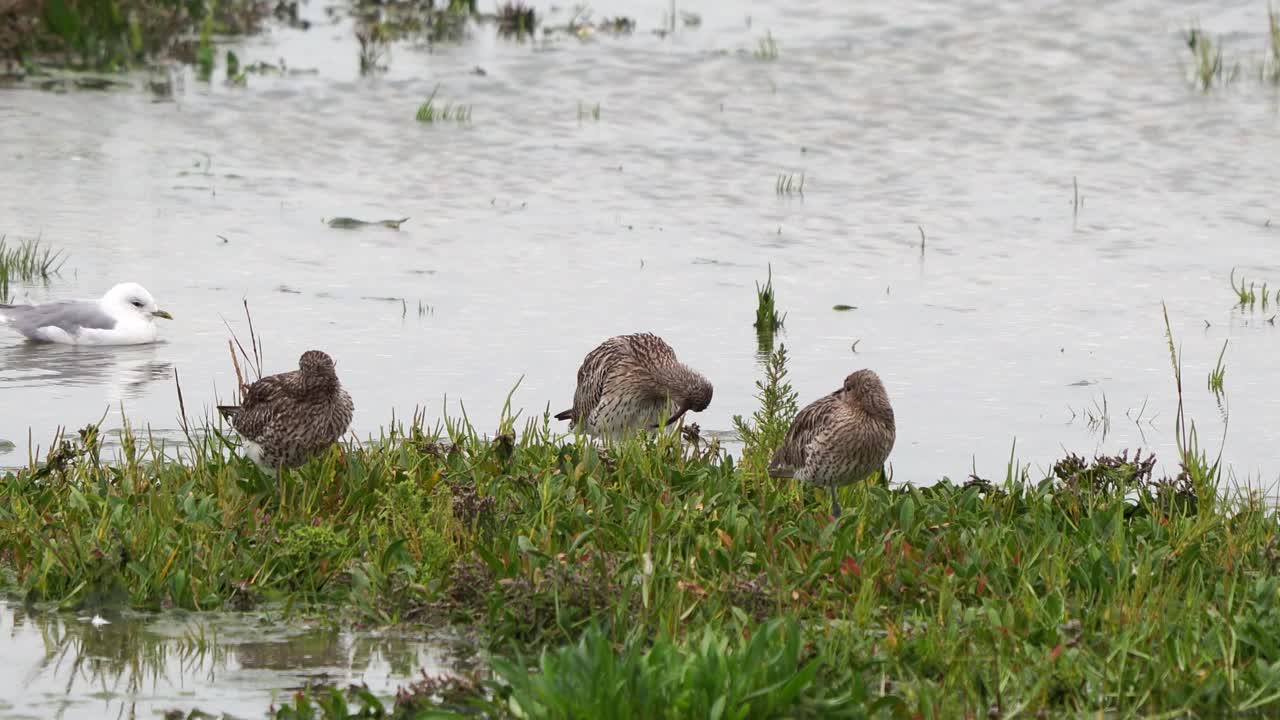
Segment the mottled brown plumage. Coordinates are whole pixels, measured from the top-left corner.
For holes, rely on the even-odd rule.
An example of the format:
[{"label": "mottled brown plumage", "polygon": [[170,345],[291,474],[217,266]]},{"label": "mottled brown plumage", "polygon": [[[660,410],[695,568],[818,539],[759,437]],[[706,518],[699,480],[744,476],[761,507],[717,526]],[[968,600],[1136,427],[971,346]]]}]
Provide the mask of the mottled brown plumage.
[{"label": "mottled brown plumage", "polygon": [[[580,427],[587,433],[599,436],[618,436],[675,422],[689,411],[700,412],[708,407],[713,395],[712,385],[706,378],[678,361],[672,348],[655,334],[643,333],[611,337],[589,353],[579,369],[573,407],[556,415],[557,419],[571,421],[571,428]],[[665,414],[669,407],[675,409],[669,418]]]},{"label": "mottled brown plumage", "polygon": [[353,415],[353,401],[338,380],[333,360],[324,352],[313,350],[301,354],[299,369],[261,378],[249,386],[240,406],[218,406],[219,410],[241,437],[249,457],[261,467],[272,470],[299,466],[334,443],[346,432]]},{"label": "mottled brown plumage", "polygon": [[833,516],[839,517],[840,510],[834,491],[836,487],[860,481],[878,470],[883,471],[883,465],[893,447],[896,435],[894,413],[882,382],[872,370],[862,369],[847,376],[841,389],[819,399],[801,410],[791,425],[782,444],[775,452],[769,466],[770,477],[791,478],[826,488],[831,492]]}]

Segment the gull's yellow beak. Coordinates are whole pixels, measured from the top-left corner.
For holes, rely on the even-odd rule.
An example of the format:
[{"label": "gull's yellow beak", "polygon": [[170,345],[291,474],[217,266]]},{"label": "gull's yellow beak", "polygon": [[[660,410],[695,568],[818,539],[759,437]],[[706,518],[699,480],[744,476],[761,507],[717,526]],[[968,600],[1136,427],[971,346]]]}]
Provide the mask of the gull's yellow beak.
[{"label": "gull's yellow beak", "polygon": [[163,310],[157,310],[152,313],[153,317],[167,319],[171,320],[173,319],[172,315],[168,312]]}]

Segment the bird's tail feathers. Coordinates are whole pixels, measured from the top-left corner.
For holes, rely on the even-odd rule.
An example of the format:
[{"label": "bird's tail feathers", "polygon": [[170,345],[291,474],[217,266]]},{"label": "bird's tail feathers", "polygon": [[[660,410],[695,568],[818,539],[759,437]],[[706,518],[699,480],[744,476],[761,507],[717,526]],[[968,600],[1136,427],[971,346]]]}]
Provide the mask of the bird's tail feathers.
[{"label": "bird's tail feathers", "polygon": [[232,406],[220,405],[216,408],[223,417],[229,420],[233,418],[233,417],[240,408],[239,406]]},{"label": "bird's tail feathers", "polygon": [[569,409],[559,413],[554,416],[555,419],[560,420],[574,420],[574,413],[573,409]]}]

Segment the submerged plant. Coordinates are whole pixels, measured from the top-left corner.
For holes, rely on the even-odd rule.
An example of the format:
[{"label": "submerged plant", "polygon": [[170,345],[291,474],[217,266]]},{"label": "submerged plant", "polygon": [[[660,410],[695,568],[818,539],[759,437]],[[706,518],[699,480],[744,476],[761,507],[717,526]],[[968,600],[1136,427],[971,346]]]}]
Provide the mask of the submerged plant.
[{"label": "submerged plant", "polygon": [[597,122],[600,120],[600,103],[596,103],[592,106],[588,107],[579,101],[577,114],[579,123],[588,117]]},{"label": "submerged plant", "polygon": [[765,37],[759,40],[758,45],[753,54],[758,60],[771,61],[775,60],[779,57],[778,47],[770,31],[767,31]]},{"label": "submerged plant", "polygon": [[538,21],[535,9],[518,0],[514,2],[505,2],[500,6],[496,15],[497,26],[499,34],[505,37],[513,36],[520,39],[533,34]]},{"label": "submerged plant", "polygon": [[438,83],[425,102],[419,106],[415,117],[418,122],[425,123],[432,123],[446,121],[453,121],[459,124],[469,123],[471,119],[471,106],[459,104],[455,105],[451,103],[447,104],[442,107],[436,105],[435,100],[439,87]]},{"label": "submerged plant", "polygon": [[[1247,308],[1252,309],[1259,301],[1259,293],[1261,297],[1262,309],[1265,311],[1269,302],[1269,290],[1265,282],[1259,291],[1256,282],[1247,282],[1243,276],[1237,285],[1234,274],[1236,268],[1232,268],[1229,277],[1231,287],[1237,299],[1237,306],[1242,310]],[[1280,300],[1280,292],[1276,297]]]},{"label": "submerged plant", "polygon": [[373,22],[357,27],[355,33],[359,47],[358,61],[361,75],[385,70],[387,68],[380,63],[386,52],[388,40],[388,34],[384,24],[377,22]]},{"label": "submerged plant", "polygon": [[1224,392],[1223,385],[1226,368],[1223,362],[1227,345],[1225,340],[1214,369],[1210,371],[1208,378],[1208,388],[1213,394],[1220,406],[1221,404]]},{"label": "submerged plant", "polygon": [[757,298],[756,318],[753,324],[757,334],[759,349],[761,353],[766,353],[772,350],[774,336],[777,330],[782,329],[785,319],[785,313],[779,314],[776,307],[776,296],[772,285],[771,268],[771,263],[768,267],[768,275],[764,287],[756,282]]},{"label": "submerged plant", "polygon": [[1239,70],[1239,65],[1234,63],[1228,71],[1224,62],[1220,41],[1216,43],[1196,25],[1184,31],[1184,39],[1192,58],[1193,66],[1192,71],[1194,83],[1204,92],[1209,92],[1215,85],[1222,86],[1234,80]]},{"label": "submerged plant", "polygon": [[778,174],[775,187],[777,195],[804,194],[804,189],[805,174],[802,172],[797,176],[793,174]]}]

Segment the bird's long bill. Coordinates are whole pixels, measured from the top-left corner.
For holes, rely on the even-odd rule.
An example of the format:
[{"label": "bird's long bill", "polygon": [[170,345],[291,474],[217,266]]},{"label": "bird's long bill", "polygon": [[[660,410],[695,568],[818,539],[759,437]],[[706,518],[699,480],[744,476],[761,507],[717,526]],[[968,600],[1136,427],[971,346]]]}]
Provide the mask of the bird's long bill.
[{"label": "bird's long bill", "polygon": [[668,426],[677,421],[690,409],[690,405],[687,403],[682,403],[674,414],[663,423],[664,426]]},{"label": "bird's long bill", "polygon": [[152,313],[152,317],[161,318],[172,320],[173,319],[172,315],[168,312],[164,310],[157,310]]}]

